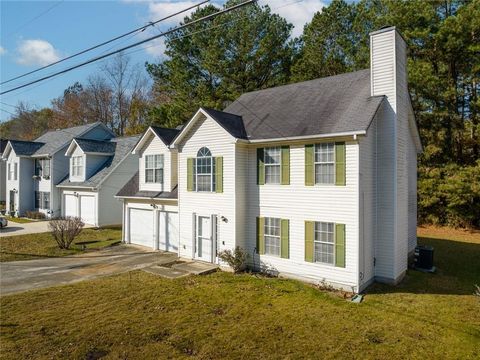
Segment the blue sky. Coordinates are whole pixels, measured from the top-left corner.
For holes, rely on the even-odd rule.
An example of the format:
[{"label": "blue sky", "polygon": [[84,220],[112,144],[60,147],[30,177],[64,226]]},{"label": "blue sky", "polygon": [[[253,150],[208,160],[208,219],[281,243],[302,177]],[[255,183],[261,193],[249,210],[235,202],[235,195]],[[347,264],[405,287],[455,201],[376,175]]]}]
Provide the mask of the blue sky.
[{"label": "blue sky", "polygon": [[[200,2],[192,0],[134,0],[112,1],[7,1],[1,0],[0,8],[0,82],[30,71],[64,57],[156,20]],[[8,120],[19,102],[24,102],[33,107],[39,108],[50,105],[50,101],[62,94],[63,90],[77,81],[84,82],[88,76],[99,70],[100,61],[46,81],[0,96],[0,121]],[[186,15],[180,15],[170,20],[133,37],[120,40],[117,42],[23,78],[0,86],[2,91],[78,63],[112,49],[122,47],[176,25]],[[279,13],[295,25],[294,35],[301,33],[304,24],[328,1],[320,0],[259,0],[260,5],[268,4],[274,12]],[[154,43],[149,43],[130,55],[132,63],[142,67],[145,61],[158,61],[163,55],[164,43],[160,40]],[[212,0],[212,2],[220,6],[226,1]]]}]

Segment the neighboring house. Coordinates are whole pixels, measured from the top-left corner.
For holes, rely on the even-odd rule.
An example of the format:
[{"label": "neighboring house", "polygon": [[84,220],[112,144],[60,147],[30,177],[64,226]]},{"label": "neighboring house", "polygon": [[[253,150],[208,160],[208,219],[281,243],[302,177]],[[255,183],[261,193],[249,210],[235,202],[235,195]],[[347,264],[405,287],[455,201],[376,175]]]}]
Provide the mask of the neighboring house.
[{"label": "neighboring house", "polygon": [[[371,33],[371,69],[247,93],[241,96],[222,112],[201,108],[170,143],[152,129],[148,130],[134,150],[148,154],[147,166],[140,160],[139,175],[131,180],[117,196],[124,198],[124,241],[177,252],[180,257],[219,263],[218,252],[240,246],[250,254],[250,265],[290,277],[314,282],[325,281],[335,286],[359,292],[374,281],[397,284],[407,271],[408,257],[416,246],[416,210],[417,155],[422,149],[407,86],[406,57],[406,43],[395,28],[387,28]],[[162,235],[178,233],[178,246],[169,249],[162,244]],[[178,213],[178,222],[164,220],[162,212]],[[157,183],[157,172],[167,176]],[[172,163],[176,159],[178,176]],[[157,185],[152,187],[147,178]],[[174,180],[178,177],[178,189]]]},{"label": "neighboring house", "polygon": [[114,197],[118,192],[138,169],[138,157],[130,152],[138,141],[139,136],[115,138],[103,141],[80,138],[73,139],[65,154],[69,159],[69,176],[56,186],[61,189],[62,215],[66,216],[79,217],[87,224],[98,226],[121,224],[122,220],[122,203]]},{"label": "neighboring house", "polygon": [[6,198],[6,160],[5,162],[2,155],[8,142],[8,140],[4,139],[0,139],[0,204],[5,204]]},{"label": "neighboring house", "polygon": [[138,156],[136,167],[138,171],[116,196],[122,198],[124,205],[123,209],[124,217],[123,237],[126,242],[136,244],[167,251],[178,252],[179,233],[178,226],[177,175],[177,150],[169,150],[169,145],[180,130],[149,127],[134,148],[132,152]]},{"label": "neighboring house", "polygon": [[60,190],[55,186],[69,174],[69,162],[64,153],[74,137],[79,137],[87,139],[107,140],[115,136],[103,123],[98,122],[85,125],[47,132],[33,141],[9,140],[2,157],[6,160],[6,196],[7,210],[22,216],[27,211],[40,211],[51,217],[59,216],[61,212],[61,203]]}]

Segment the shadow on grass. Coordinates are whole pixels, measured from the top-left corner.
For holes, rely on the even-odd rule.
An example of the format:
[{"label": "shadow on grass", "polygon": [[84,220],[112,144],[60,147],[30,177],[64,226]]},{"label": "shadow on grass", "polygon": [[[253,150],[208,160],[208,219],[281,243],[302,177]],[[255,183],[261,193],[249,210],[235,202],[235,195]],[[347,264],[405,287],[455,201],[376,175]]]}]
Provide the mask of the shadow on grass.
[{"label": "shadow on grass", "polygon": [[22,230],[24,229],[23,227],[13,226],[8,226],[5,228],[0,229],[0,234],[9,233],[14,232],[18,230]]},{"label": "shadow on grass", "polygon": [[419,237],[418,240],[419,245],[429,245],[434,247],[434,264],[437,270],[434,274],[420,272],[415,270],[409,269],[403,281],[396,286],[392,286],[381,284],[374,284],[367,289],[366,293],[404,293],[427,294],[462,295],[472,295],[474,292],[474,284],[480,285],[480,243],[466,242],[423,237]]}]

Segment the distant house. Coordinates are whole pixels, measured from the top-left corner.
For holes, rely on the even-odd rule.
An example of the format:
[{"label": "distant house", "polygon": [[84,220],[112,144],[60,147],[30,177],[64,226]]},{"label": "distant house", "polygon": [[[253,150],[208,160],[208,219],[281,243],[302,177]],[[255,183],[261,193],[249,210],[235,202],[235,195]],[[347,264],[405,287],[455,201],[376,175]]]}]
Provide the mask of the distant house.
[{"label": "distant house", "polygon": [[8,140],[4,139],[0,139],[0,204],[4,204],[6,200],[6,163],[3,159],[3,153],[8,142]]},{"label": "distant house", "polygon": [[65,153],[73,138],[79,138],[97,140],[109,140],[115,136],[103,123],[98,122],[85,125],[47,132],[33,141],[8,140],[2,156],[6,163],[6,171],[1,173],[6,181],[6,198],[7,210],[22,216],[27,211],[41,211],[49,217],[61,216],[61,193],[57,186],[69,173],[69,159]]},{"label": "distant house", "polygon": [[269,270],[285,276],[314,282],[325,281],[335,286],[360,291],[375,281],[398,284],[407,270],[408,258],[416,246],[416,195],[417,155],[422,149],[408,90],[406,62],[406,43],[396,28],[386,28],[370,34],[371,56],[370,69],[243,94],[223,111],[200,108],[178,134],[164,129],[149,128],[132,152],[139,155],[138,172],[117,195],[124,200],[124,238],[126,242],[174,252],[181,257],[221,264],[217,252],[239,246],[250,254],[250,266]]},{"label": "distant house", "polygon": [[139,139],[139,136],[113,138],[108,140],[96,140],[81,138],[74,138],[64,154],[69,160],[69,176],[57,185],[61,192],[62,216],[80,217],[87,224],[98,226],[120,224],[122,220],[122,203],[114,197],[117,193],[137,170],[138,156],[131,153],[131,151]]}]

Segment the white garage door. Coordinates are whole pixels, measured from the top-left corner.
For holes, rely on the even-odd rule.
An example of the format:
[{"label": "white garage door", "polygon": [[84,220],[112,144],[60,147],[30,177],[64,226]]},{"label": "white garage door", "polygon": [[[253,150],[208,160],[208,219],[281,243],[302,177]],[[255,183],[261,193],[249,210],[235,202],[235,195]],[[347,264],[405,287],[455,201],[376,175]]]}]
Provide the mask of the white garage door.
[{"label": "white garage door", "polygon": [[65,195],[64,198],[64,208],[65,208],[64,212],[64,216],[69,217],[76,217],[77,215],[77,198],[73,195]]},{"label": "white garage door", "polygon": [[170,212],[165,212],[161,211],[163,212],[159,212],[159,222],[160,226],[159,233],[159,249],[172,252],[178,252],[178,241],[179,237],[178,226],[178,213]]},{"label": "white garage door", "polygon": [[85,224],[95,225],[95,197],[93,196],[80,196],[80,216],[82,220]]},{"label": "white garage door", "polygon": [[129,219],[130,220],[129,225],[130,230],[129,233],[130,239],[130,243],[149,247],[154,248],[153,236],[154,234],[154,226],[153,211],[149,210],[137,209],[131,208],[129,211],[130,214]]}]

